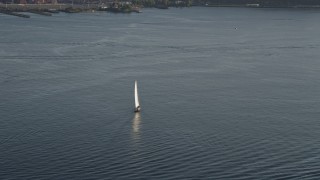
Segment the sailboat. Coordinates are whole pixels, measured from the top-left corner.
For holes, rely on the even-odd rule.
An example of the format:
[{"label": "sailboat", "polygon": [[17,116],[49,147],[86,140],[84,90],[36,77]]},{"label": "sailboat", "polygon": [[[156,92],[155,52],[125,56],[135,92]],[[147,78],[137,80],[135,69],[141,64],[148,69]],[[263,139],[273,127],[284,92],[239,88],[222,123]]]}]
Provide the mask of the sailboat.
[{"label": "sailboat", "polygon": [[136,112],[140,112],[141,108],[140,107],[138,93],[137,85],[137,81],[135,80],[134,97],[135,95],[135,110],[134,111]]}]

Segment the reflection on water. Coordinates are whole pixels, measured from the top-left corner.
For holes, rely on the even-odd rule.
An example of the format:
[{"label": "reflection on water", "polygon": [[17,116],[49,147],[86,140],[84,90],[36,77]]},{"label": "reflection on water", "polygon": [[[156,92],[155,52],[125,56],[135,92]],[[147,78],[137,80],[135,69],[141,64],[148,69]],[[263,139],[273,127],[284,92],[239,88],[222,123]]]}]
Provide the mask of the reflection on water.
[{"label": "reflection on water", "polygon": [[[122,180],[141,179],[266,179],[313,180],[320,179],[320,92],[320,61],[319,10],[283,9],[216,8],[193,7],[182,9],[170,8],[164,12],[151,8],[142,14],[114,15],[103,13],[74,14],[70,15],[56,14],[49,18],[35,15],[29,20],[0,15],[0,42],[0,180],[29,179],[118,179]],[[134,79],[139,79],[143,109],[140,113],[133,113]],[[127,27],[135,22],[137,27]]]},{"label": "reflection on water", "polygon": [[132,124],[132,135],[133,139],[140,139],[140,129],[141,117],[140,112],[136,112],[133,119]]}]

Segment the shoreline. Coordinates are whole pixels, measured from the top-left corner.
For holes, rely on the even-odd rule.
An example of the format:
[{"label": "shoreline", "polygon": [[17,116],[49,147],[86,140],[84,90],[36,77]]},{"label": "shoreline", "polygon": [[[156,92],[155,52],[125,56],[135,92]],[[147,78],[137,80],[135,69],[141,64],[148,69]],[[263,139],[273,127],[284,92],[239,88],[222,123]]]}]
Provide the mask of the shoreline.
[{"label": "shoreline", "polygon": [[[0,9],[15,10],[35,10],[48,9],[52,9],[63,10],[67,8],[82,9],[97,9],[102,6],[98,4],[46,4],[0,4]],[[284,6],[271,6],[251,4],[205,4],[207,5],[199,4],[194,4],[188,7],[234,7],[255,8],[320,8],[320,5],[304,5]],[[176,6],[166,6],[169,8],[174,8],[178,6]],[[154,7],[143,7],[146,8],[157,8],[156,6]],[[165,9],[163,8],[158,8],[161,9]],[[186,7],[188,6],[183,6]]]},{"label": "shoreline", "polygon": [[[11,15],[19,17],[30,18],[30,15],[19,14],[19,12],[27,12],[47,16],[52,16],[52,13],[58,13],[60,12],[69,13],[94,12],[99,11],[105,11],[113,13],[130,13],[134,12],[138,13],[143,12],[139,9],[143,8],[135,5],[126,6],[126,8],[114,8],[111,3],[104,6],[97,4],[0,4],[0,13],[8,15]],[[206,5],[200,4],[196,4],[187,7],[227,7],[250,8],[260,8],[258,9],[269,8],[300,9],[320,9],[320,5],[302,5],[279,7],[281,6],[261,6],[258,4],[244,4],[240,5],[236,4],[204,4]],[[177,8],[180,6],[165,6],[168,8],[150,7],[144,7],[147,8],[153,8],[164,9],[173,8]],[[179,7],[182,8],[184,7]]]}]

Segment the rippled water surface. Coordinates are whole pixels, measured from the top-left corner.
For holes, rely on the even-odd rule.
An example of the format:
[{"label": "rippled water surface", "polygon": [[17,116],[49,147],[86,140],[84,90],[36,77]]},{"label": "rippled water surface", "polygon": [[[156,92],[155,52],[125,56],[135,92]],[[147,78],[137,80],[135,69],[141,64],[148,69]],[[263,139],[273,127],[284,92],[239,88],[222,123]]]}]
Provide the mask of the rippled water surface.
[{"label": "rippled water surface", "polygon": [[[140,14],[112,14],[106,13],[58,14],[48,17],[32,14],[30,19],[0,15],[0,179],[283,179],[320,179],[320,60],[320,10],[292,9],[194,8],[172,9],[166,10],[146,9]],[[133,92],[134,80],[138,80],[142,111],[136,115],[133,111]]]}]

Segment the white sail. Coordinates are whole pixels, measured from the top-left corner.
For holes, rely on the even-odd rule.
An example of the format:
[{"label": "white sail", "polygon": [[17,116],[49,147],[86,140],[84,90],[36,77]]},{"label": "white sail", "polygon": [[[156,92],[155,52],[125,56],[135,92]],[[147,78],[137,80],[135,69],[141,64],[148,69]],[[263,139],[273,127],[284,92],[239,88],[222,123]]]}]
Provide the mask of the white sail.
[{"label": "white sail", "polygon": [[138,93],[137,85],[137,81],[135,81],[135,87],[134,91],[135,99],[135,110],[136,112],[140,111],[140,107]]}]

